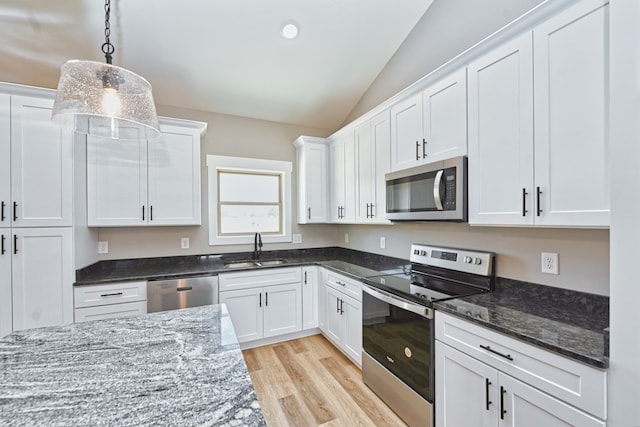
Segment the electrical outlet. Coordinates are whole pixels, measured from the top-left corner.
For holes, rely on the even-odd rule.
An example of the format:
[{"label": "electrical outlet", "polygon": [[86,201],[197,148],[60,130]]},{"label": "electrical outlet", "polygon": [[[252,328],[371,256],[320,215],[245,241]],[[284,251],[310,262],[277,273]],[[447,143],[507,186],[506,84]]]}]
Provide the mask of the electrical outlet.
[{"label": "electrical outlet", "polygon": [[553,253],[541,252],[541,269],[542,273],[558,275],[559,273],[559,268],[558,253]]},{"label": "electrical outlet", "polygon": [[106,254],[109,252],[108,247],[108,241],[99,241],[98,244],[98,254]]},{"label": "electrical outlet", "polygon": [[386,238],[384,237],[380,237],[380,248],[383,249],[386,247]]},{"label": "electrical outlet", "polygon": [[345,243],[349,243],[349,235],[350,234],[346,233],[344,235],[344,241]]},{"label": "electrical outlet", "polygon": [[181,249],[188,249],[190,245],[190,240],[188,237],[184,237],[182,238],[181,239]]},{"label": "electrical outlet", "polygon": [[302,235],[300,234],[294,234],[292,235],[293,239],[293,243],[295,244],[299,244],[302,243]]}]

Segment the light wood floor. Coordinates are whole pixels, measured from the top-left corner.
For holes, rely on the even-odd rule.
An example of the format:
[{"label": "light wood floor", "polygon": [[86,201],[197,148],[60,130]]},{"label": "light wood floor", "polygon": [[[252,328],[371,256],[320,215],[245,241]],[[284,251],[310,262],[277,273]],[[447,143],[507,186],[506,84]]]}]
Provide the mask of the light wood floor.
[{"label": "light wood floor", "polygon": [[265,418],[269,427],[294,426],[407,426],[362,382],[360,369],[348,359],[321,335],[309,337],[242,351]]}]

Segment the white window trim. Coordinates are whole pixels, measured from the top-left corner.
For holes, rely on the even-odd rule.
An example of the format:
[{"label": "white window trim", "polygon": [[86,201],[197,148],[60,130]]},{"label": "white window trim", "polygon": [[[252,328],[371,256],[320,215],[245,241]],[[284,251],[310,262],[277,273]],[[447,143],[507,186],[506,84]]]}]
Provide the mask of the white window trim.
[{"label": "white window trim", "polygon": [[218,169],[230,169],[277,173],[281,173],[283,177],[283,205],[282,209],[283,217],[283,233],[276,235],[262,235],[263,243],[279,243],[292,241],[291,227],[292,219],[291,190],[292,168],[292,162],[238,157],[207,155],[206,157],[208,172],[208,196],[209,246],[220,245],[253,244],[255,235],[231,236],[217,236],[217,202],[218,198],[217,173]]}]

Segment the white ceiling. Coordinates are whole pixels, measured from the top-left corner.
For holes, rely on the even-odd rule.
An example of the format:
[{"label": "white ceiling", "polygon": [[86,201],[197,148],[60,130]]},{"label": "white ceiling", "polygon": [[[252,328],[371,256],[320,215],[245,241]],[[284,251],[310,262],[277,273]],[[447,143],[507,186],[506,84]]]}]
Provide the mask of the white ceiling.
[{"label": "white ceiling", "polygon": [[[151,82],[156,104],[222,113],[334,130],[339,127],[434,0],[111,0],[111,41],[116,47],[113,63],[136,72]],[[1,0],[0,12],[0,80],[56,88],[60,65],[69,59],[104,60],[100,47],[104,41],[104,3],[99,0]],[[294,41],[280,37],[281,25],[290,19],[300,24],[300,34]]]}]

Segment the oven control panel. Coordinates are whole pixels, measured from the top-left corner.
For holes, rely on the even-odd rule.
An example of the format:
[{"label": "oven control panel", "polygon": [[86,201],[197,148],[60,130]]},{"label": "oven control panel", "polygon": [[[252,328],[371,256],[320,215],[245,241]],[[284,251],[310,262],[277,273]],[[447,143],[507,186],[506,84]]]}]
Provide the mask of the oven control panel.
[{"label": "oven control panel", "polygon": [[482,252],[470,250],[429,246],[420,244],[413,244],[411,247],[410,261],[414,263],[439,267],[485,276],[489,276],[493,274],[493,259],[495,254],[488,252]]}]

